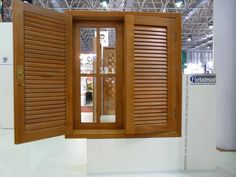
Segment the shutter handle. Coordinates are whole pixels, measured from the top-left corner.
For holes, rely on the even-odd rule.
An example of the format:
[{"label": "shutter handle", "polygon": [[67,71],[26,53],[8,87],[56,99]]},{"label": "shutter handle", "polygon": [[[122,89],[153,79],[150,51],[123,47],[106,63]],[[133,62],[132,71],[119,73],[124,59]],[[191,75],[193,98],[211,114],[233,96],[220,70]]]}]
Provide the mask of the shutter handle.
[{"label": "shutter handle", "polygon": [[23,65],[18,65],[17,68],[16,75],[19,87],[20,86],[24,86],[24,69]]}]

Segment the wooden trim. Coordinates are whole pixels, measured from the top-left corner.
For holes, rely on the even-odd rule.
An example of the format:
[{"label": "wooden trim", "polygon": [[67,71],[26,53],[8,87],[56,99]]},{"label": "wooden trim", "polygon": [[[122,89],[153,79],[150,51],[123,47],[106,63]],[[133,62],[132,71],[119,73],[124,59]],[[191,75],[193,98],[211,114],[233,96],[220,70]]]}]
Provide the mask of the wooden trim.
[{"label": "wooden trim", "polygon": [[24,8],[24,4],[20,1],[13,1],[13,35],[14,41],[13,39],[14,47],[14,118],[15,138],[15,142],[16,144],[20,143],[24,141],[24,87],[20,85],[20,84],[17,79],[17,67],[20,65],[24,66],[24,16],[23,12]]},{"label": "wooden trim", "polygon": [[75,130],[70,134],[66,134],[65,138],[84,138],[93,139],[97,139],[104,138],[102,139],[113,138],[153,138],[157,137],[160,138],[164,138],[168,137],[169,138],[174,137],[172,138],[181,137],[179,133],[175,131],[171,131],[165,132],[166,131],[155,133],[150,133],[140,134],[142,133],[136,134],[126,134],[126,130],[123,129],[119,130],[110,130],[106,129],[108,130]]},{"label": "wooden trim", "polygon": [[168,76],[167,74],[168,78],[168,109],[167,107],[168,116],[167,121],[168,119],[168,128],[166,129],[172,130],[176,130],[176,106],[176,94],[177,96],[176,83],[177,78],[176,75],[176,69],[177,65],[176,60],[176,45],[175,40],[176,30],[175,25],[176,21],[172,19],[168,19],[167,29],[168,45]]},{"label": "wooden trim", "polygon": [[182,48],[181,29],[182,24],[181,23],[182,19],[180,15],[179,15],[177,16],[176,17],[176,54],[176,88],[177,92],[176,103],[176,122],[177,127],[176,130],[181,137],[182,134],[182,69],[181,54]]},{"label": "wooden trim", "polygon": [[73,49],[73,37],[72,16],[66,14],[67,16],[67,29],[66,27],[67,35],[66,47],[67,49],[67,59],[66,70],[67,76],[66,83],[66,87],[67,93],[66,91],[67,96],[66,107],[66,133],[69,133],[73,131],[73,125],[74,111],[73,113],[74,107],[74,95],[73,91],[74,79],[74,70]]},{"label": "wooden trim", "polygon": [[124,59],[125,63],[124,65],[125,69],[125,73],[124,71],[125,77],[125,95],[124,99],[125,107],[125,118],[126,118],[125,122],[126,132],[127,134],[131,134],[135,132],[134,125],[134,51],[134,16],[132,15],[126,15],[125,18],[125,34],[124,32],[125,38],[124,45],[125,55]]},{"label": "wooden trim", "polygon": [[[72,130],[77,129],[80,122],[81,103],[80,102],[80,81],[80,60],[78,57],[80,53],[80,28],[78,23],[73,23],[73,49],[74,53],[73,62],[74,63],[73,68],[74,83],[73,88],[74,93],[73,110],[74,117],[73,118],[73,124],[71,127]],[[79,106],[76,106],[77,105]]]},{"label": "wooden trim", "polygon": [[[96,78],[95,76],[96,82],[96,98],[95,98],[96,100],[93,99],[93,106],[96,106],[96,112],[92,114],[95,115],[96,115],[96,127],[98,127],[100,123],[101,113],[101,79],[100,75],[101,61],[101,53],[100,36],[100,27],[102,26],[97,26],[101,24],[96,24],[98,25],[91,23],[94,25],[96,25],[96,29],[97,36],[96,41],[96,52],[97,56],[96,67]],[[84,123],[81,123],[81,127],[83,127]],[[83,25],[85,24],[80,24]],[[90,25],[90,22],[89,23]]]},{"label": "wooden trim", "polygon": [[80,10],[72,11],[66,10],[65,13],[72,15],[73,19],[89,19],[100,20],[98,19],[107,20],[122,20],[124,19],[126,15],[143,16],[156,16],[166,18],[172,18],[181,17],[181,14],[177,13],[160,13],[142,12],[106,12],[88,11],[78,11]]}]

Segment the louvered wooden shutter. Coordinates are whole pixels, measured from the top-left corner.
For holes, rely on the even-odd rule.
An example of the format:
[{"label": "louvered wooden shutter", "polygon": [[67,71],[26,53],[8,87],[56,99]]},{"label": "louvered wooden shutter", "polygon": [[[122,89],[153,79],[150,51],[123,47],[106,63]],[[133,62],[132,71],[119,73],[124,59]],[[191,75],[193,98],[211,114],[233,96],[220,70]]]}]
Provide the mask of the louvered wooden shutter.
[{"label": "louvered wooden shutter", "polygon": [[65,124],[66,118],[69,114],[67,110],[69,109],[70,95],[69,77],[68,68],[70,60],[71,39],[69,34],[71,29],[72,21],[70,16],[65,14],[60,14],[53,11],[36,7],[32,5],[25,4],[17,0],[14,3],[13,17],[14,23],[14,45],[15,79],[15,142],[20,143],[64,134],[65,130]]},{"label": "louvered wooden shutter", "polygon": [[[128,134],[143,133],[156,133],[164,131],[175,131],[179,128],[179,124],[177,121],[180,112],[179,108],[180,100],[178,87],[182,88],[179,83],[181,83],[180,62],[176,52],[177,51],[176,32],[176,24],[175,19],[150,16],[126,16],[126,26],[128,30],[126,35],[130,37],[126,42],[126,46],[130,52],[127,57],[126,68],[127,75],[126,82],[127,99],[126,110],[127,119],[126,128]],[[176,82],[178,78],[180,81]]]}]

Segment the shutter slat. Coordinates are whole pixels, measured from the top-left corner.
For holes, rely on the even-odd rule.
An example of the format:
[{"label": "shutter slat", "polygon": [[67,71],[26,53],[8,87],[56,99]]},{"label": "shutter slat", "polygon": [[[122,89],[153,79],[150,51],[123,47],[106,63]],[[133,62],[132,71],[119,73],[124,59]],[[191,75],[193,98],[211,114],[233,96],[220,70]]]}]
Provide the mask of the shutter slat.
[{"label": "shutter slat", "polygon": [[158,84],[160,83],[161,84],[167,84],[167,80],[166,82],[163,80],[152,80],[154,81],[150,80],[135,80],[135,84],[151,84],[149,83]]},{"label": "shutter slat", "polygon": [[54,68],[59,69],[63,68],[64,70],[65,66],[66,65],[53,64],[43,63],[29,62],[25,62],[26,65],[30,67],[34,67],[47,68]]},{"label": "shutter slat", "polygon": [[25,40],[29,41],[27,40],[32,40],[42,42],[53,44],[61,45],[65,45],[66,41],[65,43],[65,40],[56,40],[52,38],[41,38],[40,36],[36,36],[28,34],[25,35]]},{"label": "shutter slat", "polygon": [[26,60],[24,61],[29,62],[33,62],[43,64],[48,63],[45,65],[50,64],[48,65],[52,64],[55,65],[53,64],[57,65],[61,65],[64,66],[65,65],[65,61],[61,60],[55,60],[47,59],[39,58],[35,58],[31,57],[33,58],[28,57],[24,59]]},{"label": "shutter slat", "polygon": [[135,110],[141,110],[139,111],[143,110],[147,110],[156,109],[154,110],[159,109],[167,109],[167,105],[160,105],[162,106],[158,105],[152,105],[146,106],[142,105],[144,106],[137,106],[136,105]]},{"label": "shutter slat", "polygon": [[33,98],[38,97],[46,97],[61,96],[65,96],[65,92],[58,92],[54,93],[26,93],[25,96],[27,98],[35,97]]},{"label": "shutter slat", "polygon": [[36,28],[33,26],[28,26],[26,23],[24,29],[27,31],[31,31],[41,33],[45,34],[43,33],[45,33],[55,36],[61,37],[65,37],[65,31],[64,33],[62,32],[57,32],[49,30],[47,30],[40,28]]},{"label": "shutter slat", "polygon": [[25,47],[29,48],[27,49],[40,50],[47,51],[52,52],[50,51],[60,53],[62,54],[65,54],[65,49],[58,48],[46,46],[40,46],[36,44],[31,44],[25,43]]},{"label": "shutter slat", "polygon": [[156,73],[154,72],[159,72],[166,73],[166,69],[152,69],[154,68],[147,69],[149,68],[141,69],[137,68],[137,70],[135,67],[135,72],[150,72],[148,73],[152,72]]},{"label": "shutter slat", "polygon": [[167,43],[152,43],[152,41],[149,40],[149,41],[144,42],[146,41],[139,42],[135,41],[134,44],[136,46],[156,46],[163,47],[167,47]]},{"label": "shutter slat", "polygon": [[150,101],[154,102],[159,101],[163,101],[164,102],[165,101],[166,103],[167,99],[160,98],[162,99],[158,98],[160,99],[156,98],[150,98],[152,99],[148,98],[144,98],[146,99],[135,99],[135,103],[139,103],[140,101],[140,103],[147,102],[152,102]]},{"label": "shutter slat", "polygon": [[167,91],[147,91],[149,92],[145,91],[135,91],[134,93],[137,95],[162,95],[167,94]]},{"label": "shutter slat", "polygon": [[151,39],[165,39],[166,41],[167,37],[166,35],[160,36],[162,35],[155,35],[157,36],[153,35],[149,36],[151,35],[139,35],[135,33],[134,37],[136,38],[140,38]]},{"label": "shutter slat", "polygon": [[140,90],[140,92],[143,91],[147,92],[152,91],[165,91],[168,89],[165,87],[145,87],[147,86],[143,87],[135,88],[135,91],[139,92]]},{"label": "shutter slat", "polygon": [[26,115],[26,120],[29,119],[34,119],[45,118],[59,116],[64,116],[65,114],[65,112],[58,112],[56,113],[48,113],[44,114],[32,115]]},{"label": "shutter slat", "polygon": [[167,111],[167,109],[156,109],[152,110],[135,110],[135,114],[142,114],[155,113],[166,113]]},{"label": "shutter slat", "polygon": [[167,51],[163,50],[148,50],[150,49],[144,50],[140,50],[136,49],[135,52],[135,53],[139,54],[137,53],[141,53],[145,54],[143,53],[152,54],[167,54]]},{"label": "shutter slat", "polygon": [[42,106],[46,106],[47,105],[48,106],[58,104],[63,104],[64,105],[65,104],[65,100],[59,100],[57,101],[47,101],[33,102],[26,102],[25,105],[27,107]]},{"label": "shutter slat", "polygon": [[[167,84],[145,84],[146,87],[167,87]],[[143,84],[135,84],[135,86],[134,84],[135,88],[142,87],[145,85]]]},{"label": "shutter slat", "polygon": [[61,73],[49,72],[44,72],[34,71],[36,72],[32,71],[25,71],[25,75],[28,76],[26,75],[37,76],[50,76],[48,77],[52,76],[50,77],[57,76],[55,77],[60,76],[65,76],[65,73]]},{"label": "shutter slat", "polygon": [[166,47],[150,46],[146,46],[144,45],[138,46],[139,45],[135,46],[135,49],[139,49],[146,50],[146,49],[151,50],[155,50],[166,51]]},{"label": "shutter slat", "polygon": [[133,56],[138,57],[146,57],[159,58],[165,58],[168,56],[165,54],[153,54],[139,53],[135,53],[135,55]]},{"label": "shutter slat", "polygon": [[31,60],[36,59],[51,60],[58,60],[62,61],[65,66],[65,57],[55,56],[45,55],[41,53],[39,54],[29,53],[25,53],[26,60],[29,59],[27,60],[33,59]]},{"label": "shutter slat", "polygon": [[140,61],[144,61],[151,62],[149,61],[153,62],[157,62],[159,61],[163,62],[167,62],[167,58],[165,57],[160,57],[156,56],[155,58],[140,57],[135,57],[135,61],[133,62]]},{"label": "shutter slat", "polygon": [[61,100],[65,100],[65,96],[60,96],[56,97],[43,97],[29,98],[25,98],[25,101],[28,102],[33,102],[46,101],[50,101]]},{"label": "shutter slat", "polygon": [[40,67],[36,67],[26,66],[25,69],[25,71],[33,71],[48,72],[52,72],[61,73],[65,73],[65,69],[57,68],[50,68]]},{"label": "shutter slat", "polygon": [[56,40],[59,41],[64,41],[65,39],[65,37],[62,37],[49,34],[46,34],[42,32],[38,32],[27,30],[25,30],[25,35],[34,36],[34,37],[47,38],[48,40],[48,38],[53,40],[56,41]]},{"label": "shutter slat", "polygon": [[155,32],[153,31],[163,32],[167,32],[167,29],[166,28],[158,27],[143,26],[134,25],[136,26],[134,27],[135,31],[137,30],[138,31],[139,30],[148,31]]},{"label": "shutter slat", "polygon": [[48,88],[34,89],[36,88],[29,89],[25,89],[25,93],[50,93],[48,94],[52,93],[61,92],[65,92],[65,88],[64,87],[62,88]]},{"label": "shutter slat", "polygon": [[29,84],[24,86],[26,87],[24,88],[29,89],[52,89],[65,88],[65,87],[64,83],[63,85],[31,85]]},{"label": "shutter slat", "polygon": [[37,80],[44,81],[42,80],[48,81],[52,81],[50,80],[55,81],[64,81],[65,80],[64,77],[54,77],[40,76],[25,76],[25,79],[28,80]]},{"label": "shutter slat", "polygon": [[52,31],[63,33],[65,33],[65,29],[58,28],[47,25],[44,24],[46,23],[42,24],[40,20],[34,19],[27,17],[24,18],[28,21],[25,21],[25,25],[28,26],[29,26],[33,27],[47,30]]},{"label": "shutter slat", "polygon": [[30,40],[26,39],[25,42],[25,44],[35,45],[45,47],[50,47],[58,49],[65,49],[65,46],[63,45],[52,43],[48,42],[44,42],[40,41]]},{"label": "shutter slat", "polygon": [[51,128],[55,127],[62,126],[62,128],[63,128],[65,124],[65,120],[58,120],[60,121],[45,122],[41,123],[29,124],[26,125],[26,129],[27,131],[41,129]]},{"label": "shutter slat", "polygon": [[137,34],[142,34],[146,36],[150,35],[153,36],[166,36],[166,32],[161,32],[147,31],[140,31],[142,30],[138,31],[140,30],[135,30],[134,33]]},{"label": "shutter slat", "polygon": [[25,80],[25,84],[30,85],[40,85],[38,84],[47,85],[52,85],[50,84],[59,85],[64,85],[65,83],[65,81],[64,80],[60,81],[54,80]]},{"label": "shutter slat", "polygon": [[166,40],[158,39],[147,39],[139,38],[135,38],[134,41],[137,42],[145,42],[158,43],[162,43],[166,44],[168,42]]},{"label": "shutter slat", "polygon": [[148,65],[167,65],[167,62],[163,61],[165,62],[159,61],[135,61],[135,63],[134,61],[135,65],[145,65],[143,64]]},{"label": "shutter slat", "polygon": [[25,110],[28,111],[43,110],[48,109],[50,106],[50,109],[54,109],[55,107],[55,109],[60,108],[66,108],[66,105],[64,104],[57,104],[59,105],[56,104],[54,105],[47,106],[49,105],[41,106],[36,106],[26,107]]},{"label": "shutter slat", "polygon": [[167,95],[163,95],[159,94],[161,95],[135,95],[135,99],[142,99],[155,98],[167,98]]},{"label": "shutter slat", "polygon": [[161,68],[162,70],[162,68],[166,69],[167,67],[167,65],[166,64],[160,65],[143,65],[137,64],[136,63],[135,68],[139,69],[142,68],[150,68],[148,69],[159,68],[157,69]]},{"label": "shutter slat", "polygon": [[[39,15],[34,13],[28,12],[24,12],[24,16],[27,17],[32,18],[35,23],[35,21],[36,19],[41,20],[43,23],[50,22],[50,26],[52,26],[58,24],[58,25],[60,29],[64,29],[65,27],[65,21],[60,19],[61,18],[54,19],[56,18],[51,18],[43,15]],[[26,19],[25,21],[27,21]]]},{"label": "shutter slat", "polygon": [[50,51],[41,50],[35,49],[25,48],[25,52],[27,53],[34,54],[44,55],[54,57],[56,58],[59,57],[57,58],[61,57],[65,57],[66,54],[65,53],[61,53]]},{"label": "shutter slat", "polygon": [[144,72],[146,73],[135,73],[135,76],[167,76],[167,73],[157,73],[159,72],[155,73],[148,73]]},{"label": "shutter slat", "polygon": [[50,109],[52,107],[49,107],[49,109],[44,110],[29,111],[26,111],[26,116],[31,115],[37,115],[41,114],[54,113],[60,112],[64,112],[67,110],[65,108],[55,109]]},{"label": "shutter slat", "polygon": [[64,116],[58,116],[54,117],[47,118],[33,119],[28,119],[26,120],[26,124],[32,124],[46,122],[55,121],[60,120],[64,120]]},{"label": "shutter slat", "polygon": [[155,120],[147,120],[149,119],[143,120],[139,120],[138,122],[134,122],[136,123],[134,124],[139,126],[142,125],[146,126],[150,124],[153,125],[157,124],[156,125],[160,124],[167,123],[167,119],[166,121],[164,116],[162,119],[158,120],[159,119]]}]

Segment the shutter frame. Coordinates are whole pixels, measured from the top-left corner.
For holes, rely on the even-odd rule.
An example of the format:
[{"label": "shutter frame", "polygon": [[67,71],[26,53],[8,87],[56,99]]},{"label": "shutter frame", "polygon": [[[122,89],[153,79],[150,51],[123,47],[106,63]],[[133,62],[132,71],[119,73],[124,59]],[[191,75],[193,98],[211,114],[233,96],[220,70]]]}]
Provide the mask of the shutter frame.
[{"label": "shutter frame", "polygon": [[[181,69],[179,63],[180,58],[178,56],[180,49],[181,49],[180,44],[181,39],[178,36],[176,41],[176,34],[181,31],[180,22],[180,18],[169,18],[150,16],[127,15],[125,19],[125,27],[128,38],[125,37],[126,42],[125,49],[130,52],[125,52],[127,55],[125,59],[125,63],[126,69],[127,74],[125,78],[126,92],[125,99],[127,99],[125,107],[126,123],[126,134],[154,134],[162,132],[174,132],[181,136],[181,80],[182,76],[181,73]],[[143,66],[144,68],[145,60],[143,63],[135,60],[135,49],[134,44],[135,39],[135,26],[139,26],[137,25],[143,26],[142,25],[151,27],[160,26],[167,28],[167,59],[168,57],[167,74],[168,79],[167,82],[167,118],[165,123],[162,125],[160,120],[160,125],[153,125],[158,122],[158,111],[150,110],[157,113],[149,113],[152,117],[148,120],[147,120],[149,110],[147,109],[142,112],[142,110],[137,110],[141,113],[139,118],[135,117],[135,104],[143,105],[142,102],[135,103],[135,90],[139,90],[143,88],[137,88],[134,83],[135,77],[135,72],[134,68],[139,64],[138,66]],[[157,71],[159,67],[155,66],[153,61],[148,69],[153,68]],[[152,82],[146,85],[148,86],[142,90],[149,90],[156,87],[148,88]],[[150,72],[148,77],[146,74],[143,76],[150,78],[154,77]],[[149,41],[145,38],[140,40],[141,42]],[[136,36],[141,37],[145,37],[141,34],[136,35]],[[143,123],[143,126],[137,126],[137,124],[140,124]],[[155,38],[160,38],[155,36],[151,36]],[[136,47],[136,51],[140,51]],[[157,53],[155,52],[152,50],[151,52]],[[151,105],[151,102],[147,103]],[[150,101],[154,101],[153,99]]]},{"label": "shutter frame", "polygon": [[[62,135],[65,133],[66,118],[71,116],[69,109],[71,109],[71,86],[69,82],[71,79],[71,75],[67,72],[70,67],[72,50],[71,38],[68,34],[72,33],[72,17],[67,14],[60,14],[51,10],[41,8],[15,0],[13,3],[13,24],[14,46],[14,99],[15,127],[15,142],[16,144]],[[45,28],[51,28],[46,30],[28,25],[32,23],[36,25],[44,24],[44,22],[50,24]],[[58,48],[52,42],[57,37],[57,42],[61,41],[65,41],[64,44],[60,42],[61,52],[58,53]],[[53,87],[58,91],[59,95],[51,96],[48,90]],[[59,108],[49,108],[44,104],[48,102],[53,105],[58,104]],[[30,34],[39,37],[25,38],[26,34]],[[23,76],[19,79],[19,68],[21,68]],[[65,89],[59,88],[53,84],[60,84]],[[42,93],[40,86],[45,88]],[[24,52],[32,52],[33,54],[27,54]],[[42,108],[44,114],[39,113]],[[38,40],[41,45],[36,45]],[[62,59],[54,59],[60,56]],[[41,22],[36,24],[36,21],[40,21]],[[64,78],[63,81],[58,79]],[[59,28],[63,26],[63,30]],[[66,34],[62,34],[64,30]],[[48,68],[44,66],[48,64]],[[55,31],[50,30],[55,28]],[[39,84],[39,89],[36,84]],[[51,76],[49,79],[49,73]],[[34,60],[33,58],[38,58]]]}]

